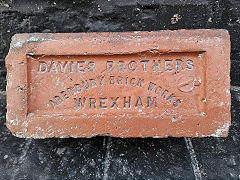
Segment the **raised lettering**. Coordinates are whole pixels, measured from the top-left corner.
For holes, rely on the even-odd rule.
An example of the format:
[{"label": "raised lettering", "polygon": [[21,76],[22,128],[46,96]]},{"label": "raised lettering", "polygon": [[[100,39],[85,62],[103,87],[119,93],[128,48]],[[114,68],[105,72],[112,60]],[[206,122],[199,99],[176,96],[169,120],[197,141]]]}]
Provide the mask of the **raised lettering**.
[{"label": "raised lettering", "polygon": [[83,65],[85,64],[85,61],[78,61],[77,64],[77,72],[80,73],[85,73]]},{"label": "raised lettering", "polygon": [[139,107],[137,106],[144,107],[142,103],[141,97],[139,96],[138,95],[137,101],[135,107],[135,108]]},{"label": "raised lettering", "polygon": [[114,79],[115,77],[114,76],[110,76],[109,78],[110,82],[108,83],[113,84],[114,84]]},{"label": "raised lettering", "polygon": [[94,98],[89,98],[89,102],[90,108],[91,110],[93,104],[94,109],[96,109],[96,99]]},{"label": "raised lettering", "polygon": [[139,79],[138,84],[137,82],[137,87],[138,85],[141,89],[143,87],[142,84],[144,81],[144,79]]},{"label": "raised lettering", "polygon": [[131,97],[130,95],[127,102],[126,97],[124,97],[124,108],[126,108],[126,104],[128,104],[128,108],[131,108]]},{"label": "raised lettering", "polygon": [[176,109],[180,103],[181,105],[181,100],[179,99],[177,99],[173,104],[173,105]]},{"label": "raised lettering", "polygon": [[100,76],[99,78],[100,86],[103,86],[103,82],[104,76]]},{"label": "raised lettering", "polygon": [[153,67],[153,72],[156,72],[156,66],[158,68],[158,72],[160,72],[160,61],[159,59],[157,64],[156,65],[155,60],[153,60],[153,65],[152,69]]},{"label": "raised lettering", "polygon": [[123,61],[119,61],[118,64],[118,71],[124,73],[125,71],[125,62]]},{"label": "raised lettering", "polygon": [[155,93],[158,94],[161,92],[162,88],[163,87],[159,86],[155,89]]},{"label": "raised lettering", "polygon": [[114,65],[113,61],[107,61],[106,66],[106,71],[109,72],[114,72]]},{"label": "raised lettering", "polygon": [[117,82],[118,86],[120,83],[122,85],[123,84],[122,81],[123,77],[119,76],[117,78]]},{"label": "raised lettering", "polygon": [[[42,74],[47,72],[47,63],[45,62],[39,62],[39,69],[38,73],[41,73]],[[44,68],[43,69],[43,67],[44,67]]]},{"label": "raised lettering", "polygon": [[99,107],[102,109],[107,109],[107,105],[106,107],[104,100],[107,100],[107,98],[99,98],[100,103]]},{"label": "raised lettering", "polygon": [[165,89],[161,96],[163,96],[165,99],[168,93],[168,90]]},{"label": "raised lettering", "polygon": [[167,98],[167,102],[168,100],[171,104],[172,103],[172,99],[175,97],[174,94],[172,94]]},{"label": "raised lettering", "polygon": [[52,72],[58,73],[56,63],[53,61],[52,60],[49,70],[50,74]]},{"label": "raised lettering", "polygon": [[85,105],[86,99],[86,98],[85,96],[83,102],[81,98],[78,99],[78,100],[75,98],[74,97],[75,103],[76,108],[81,109],[79,108],[83,109]]},{"label": "raised lettering", "polygon": [[66,60],[63,66],[62,62],[59,62],[60,67],[60,71],[61,73],[65,73],[65,71],[67,66],[67,62]]},{"label": "raised lettering", "polygon": [[148,99],[147,107],[150,107],[150,105],[152,109],[153,106],[153,102],[155,105],[156,108],[157,106],[157,97],[154,97],[152,101],[151,98],[151,97],[146,98]]},{"label": "raised lettering", "polygon": [[129,67],[130,72],[135,72],[137,68],[137,63],[134,61],[132,61],[130,62],[128,67]]},{"label": "raised lettering", "polygon": [[67,89],[70,94],[71,95],[75,95],[76,94],[73,88],[74,87],[71,87],[67,88]]},{"label": "raised lettering", "polygon": [[115,105],[117,109],[118,108],[120,107],[117,105],[117,100],[120,98],[118,97],[114,99],[115,98],[111,97],[112,101],[111,109],[112,107],[113,109]]},{"label": "raised lettering", "polygon": [[148,90],[151,91],[152,91],[156,84],[155,84],[151,82],[149,84]]},{"label": "raised lettering", "polygon": [[97,84],[95,79],[90,79],[90,80],[92,87],[92,88],[97,87]]},{"label": "raised lettering", "polygon": [[59,96],[55,96],[54,98],[58,103],[57,102],[58,105],[62,103],[63,101]]},{"label": "raised lettering", "polygon": [[74,71],[74,65],[75,65],[73,61],[71,61],[70,72],[71,73],[75,72]]},{"label": "raised lettering", "polygon": [[80,84],[75,84],[74,86],[78,94],[81,90],[82,90],[80,86]]},{"label": "raised lettering", "polygon": [[88,81],[86,80],[84,81],[82,81],[83,87],[86,89],[90,88],[89,87]]},{"label": "raised lettering", "polygon": [[181,59],[177,59],[176,62],[176,71],[179,72],[179,67],[181,71],[182,69],[183,71],[182,63],[183,65],[183,61]]},{"label": "raised lettering", "polygon": [[193,61],[189,59],[189,60],[186,61],[186,65],[187,65],[186,69],[190,71],[192,71],[194,69],[193,62]]},{"label": "raised lettering", "polygon": [[66,93],[65,91],[61,91],[60,93],[63,97],[64,99],[68,99],[69,98]]},{"label": "raised lettering", "polygon": [[54,109],[57,104],[57,103],[52,100],[49,100],[49,101],[51,104]]},{"label": "raised lettering", "polygon": [[165,72],[170,71],[172,71],[171,66],[172,60],[165,60],[164,64],[165,70]]},{"label": "raised lettering", "polygon": [[135,77],[134,79],[133,77],[130,81],[130,84],[133,88],[136,84],[135,85],[136,80]]},{"label": "raised lettering", "polygon": [[150,61],[146,60],[143,60],[139,62],[142,63],[143,71],[144,72],[146,72],[146,64]]},{"label": "raised lettering", "polygon": [[95,63],[91,61],[91,62],[88,63],[88,69],[87,67],[88,72],[95,72]]}]

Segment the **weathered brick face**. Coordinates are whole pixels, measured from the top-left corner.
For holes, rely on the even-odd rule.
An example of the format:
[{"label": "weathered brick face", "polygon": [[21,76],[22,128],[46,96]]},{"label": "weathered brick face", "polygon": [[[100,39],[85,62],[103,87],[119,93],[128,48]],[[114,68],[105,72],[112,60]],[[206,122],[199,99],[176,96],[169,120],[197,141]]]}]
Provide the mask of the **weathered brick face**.
[{"label": "weathered brick face", "polygon": [[184,136],[197,137],[214,136],[218,137],[227,136],[231,120],[230,113],[230,42],[228,33],[223,30],[181,30],[177,31],[119,33],[46,34],[26,34],[14,36],[9,53],[6,60],[8,69],[7,98],[8,107],[7,116],[7,125],[16,136],[23,137],[43,138],[50,137],[89,137],[106,134],[117,137],[166,137],[171,136],[180,137]]},{"label": "weathered brick face", "polygon": [[[57,0],[53,1],[41,0],[0,0],[0,106],[0,179],[151,179],[239,179],[240,146],[239,142],[240,136],[239,130],[240,126],[239,116],[240,112],[240,75],[239,71],[240,65],[240,33],[239,29],[240,5],[239,0],[182,0],[176,1],[156,0],[150,1],[128,0],[72,0]],[[231,42],[231,109],[232,121],[228,137],[224,138],[155,138],[114,138],[105,136],[89,138],[68,138],[32,139],[18,138],[12,135],[6,126],[6,77],[5,58],[8,52],[12,36],[19,33],[68,33],[91,32],[115,32],[172,30],[177,29],[225,29],[229,31]],[[24,89],[19,88],[19,93]]]}]

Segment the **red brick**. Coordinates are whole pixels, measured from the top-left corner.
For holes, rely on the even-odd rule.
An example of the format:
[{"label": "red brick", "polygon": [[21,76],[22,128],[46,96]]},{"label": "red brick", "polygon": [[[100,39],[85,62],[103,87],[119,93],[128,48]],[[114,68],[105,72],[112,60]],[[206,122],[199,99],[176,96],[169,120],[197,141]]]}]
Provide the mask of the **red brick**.
[{"label": "red brick", "polygon": [[6,59],[7,73],[7,126],[15,136],[29,138],[66,137],[90,137],[100,135],[108,135],[118,137],[166,137],[170,136],[179,137],[185,136],[190,137],[204,137],[208,136],[223,137],[227,136],[231,121],[230,108],[230,42],[228,33],[224,30],[180,30],[176,31],[144,32],[118,33],[89,33],[67,34],[18,34],[13,37],[9,53]]}]

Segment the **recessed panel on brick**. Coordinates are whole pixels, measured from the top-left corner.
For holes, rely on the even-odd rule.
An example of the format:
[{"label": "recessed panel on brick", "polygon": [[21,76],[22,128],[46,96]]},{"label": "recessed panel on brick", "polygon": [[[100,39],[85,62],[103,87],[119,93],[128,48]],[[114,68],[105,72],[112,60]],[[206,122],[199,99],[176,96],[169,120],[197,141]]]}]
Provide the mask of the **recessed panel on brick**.
[{"label": "recessed panel on brick", "polygon": [[152,137],[159,138],[171,136],[178,137],[204,137],[209,136],[226,137],[231,123],[230,108],[230,42],[228,33],[224,30],[180,30],[176,31],[113,33],[88,33],[66,34],[18,34],[13,37],[9,53],[6,59],[7,73],[7,126],[16,137],[35,138],[62,137],[91,137],[101,135],[107,135],[117,137]]}]

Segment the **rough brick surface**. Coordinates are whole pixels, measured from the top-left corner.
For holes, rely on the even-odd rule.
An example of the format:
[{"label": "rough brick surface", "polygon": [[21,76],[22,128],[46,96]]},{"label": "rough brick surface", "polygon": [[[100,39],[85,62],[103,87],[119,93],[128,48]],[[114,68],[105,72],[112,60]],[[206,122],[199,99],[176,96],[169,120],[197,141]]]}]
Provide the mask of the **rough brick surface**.
[{"label": "rough brick surface", "polygon": [[[239,0],[190,0],[168,1],[162,0],[144,1],[132,0],[100,1],[89,0],[79,1],[59,0],[53,1],[41,0],[1,0],[0,5],[0,52],[0,70],[1,74],[0,81],[0,145],[0,179],[110,179],[119,178],[126,179],[130,178],[149,179],[165,179],[169,178],[190,179],[239,179],[240,159],[240,133],[240,123],[239,118],[240,108],[240,75],[238,70],[240,55],[239,32],[240,5]],[[187,29],[209,28],[228,29],[231,39],[231,79],[231,93],[232,100],[231,104],[232,122],[228,138],[176,138],[156,139],[150,138],[142,139],[128,139],[101,137],[86,139],[79,138],[34,140],[17,138],[10,133],[5,124],[6,102],[5,90],[6,82],[5,78],[6,74],[4,60],[9,50],[10,41],[12,36],[17,33],[52,32],[50,33],[62,32],[66,33],[99,31],[153,31],[171,29]]]},{"label": "rough brick surface", "polygon": [[230,113],[230,39],[226,30],[179,30],[177,31],[143,32],[123,33],[90,33],[68,34],[18,34],[13,37],[9,53],[6,59],[7,73],[7,127],[18,137],[44,138],[49,137],[90,137],[98,135],[108,135],[118,137],[166,137],[170,136],[181,137],[203,137],[208,136],[223,137],[227,136],[231,120]]}]

